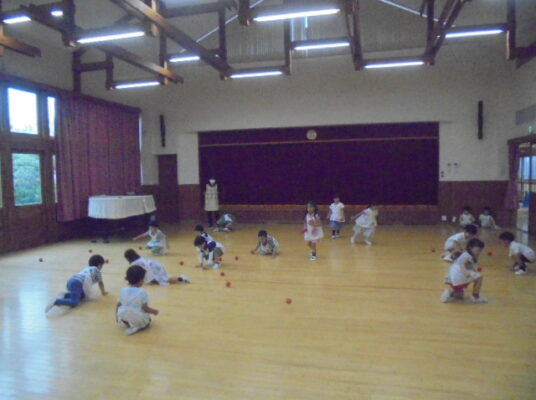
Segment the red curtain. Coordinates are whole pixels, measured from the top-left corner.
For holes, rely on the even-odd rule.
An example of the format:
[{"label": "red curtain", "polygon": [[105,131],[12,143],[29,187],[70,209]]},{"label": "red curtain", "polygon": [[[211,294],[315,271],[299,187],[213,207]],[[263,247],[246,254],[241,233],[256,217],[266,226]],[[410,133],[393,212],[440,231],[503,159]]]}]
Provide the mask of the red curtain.
[{"label": "red curtain", "polygon": [[140,184],[140,160],[139,111],[137,110],[106,103],[101,103],[85,98],[66,96],[60,99],[59,109],[60,129],[58,140],[57,158],[59,198],[58,221],[70,221],[87,217],[89,197],[95,195],[123,195],[137,189]]},{"label": "red curtain", "polygon": [[519,206],[518,177],[519,169],[520,154],[519,143],[509,143],[509,171],[510,179],[508,183],[507,191],[505,201],[505,209],[510,210],[517,210]]}]

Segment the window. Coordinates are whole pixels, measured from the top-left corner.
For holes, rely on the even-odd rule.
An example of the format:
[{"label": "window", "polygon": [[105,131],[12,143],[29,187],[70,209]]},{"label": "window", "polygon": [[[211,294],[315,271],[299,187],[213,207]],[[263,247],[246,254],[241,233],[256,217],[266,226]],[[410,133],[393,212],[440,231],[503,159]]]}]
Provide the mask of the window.
[{"label": "window", "polygon": [[8,98],[9,120],[10,131],[16,133],[22,133],[36,135],[38,134],[38,121],[37,98],[37,94],[33,92],[16,89],[12,88],[8,88]]},{"label": "window", "polygon": [[52,155],[52,165],[53,171],[52,169],[53,175],[53,183],[54,197],[54,201],[57,205],[58,201],[58,189],[57,170],[57,157],[56,155]]},{"label": "window", "polygon": [[39,154],[29,153],[12,153],[13,165],[13,175],[15,198],[15,205],[20,206],[42,204],[41,164],[41,158]]},{"label": "window", "polygon": [[55,137],[56,129],[56,98],[54,97],[49,96],[48,98],[47,96],[47,108],[48,124],[48,128],[49,136],[51,137]]}]

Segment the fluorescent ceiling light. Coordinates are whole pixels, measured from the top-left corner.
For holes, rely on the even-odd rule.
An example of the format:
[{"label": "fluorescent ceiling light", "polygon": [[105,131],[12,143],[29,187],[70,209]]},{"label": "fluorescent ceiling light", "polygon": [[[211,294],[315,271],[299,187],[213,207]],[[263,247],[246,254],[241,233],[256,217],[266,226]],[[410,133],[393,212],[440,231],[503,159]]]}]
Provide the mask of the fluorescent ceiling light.
[{"label": "fluorescent ceiling light", "polygon": [[302,51],[306,50],[310,50],[325,49],[336,48],[347,47],[351,44],[348,42],[334,42],[330,43],[326,43],[306,44],[301,44],[294,47],[294,50]]},{"label": "fluorescent ceiling light", "polygon": [[138,82],[131,82],[119,83],[114,86],[115,88],[120,90],[123,89],[138,88],[145,87],[156,86],[160,85],[160,82],[156,81],[140,81]]},{"label": "fluorescent ceiling light", "polygon": [[278,70],[274,70],[272,71],[244,72],[240,72],[230,75],[230,78],[235,79],[250,78],[257,77],[278,76],[283,74],[282,71]]},{"label": "fluorescent ceiling light", "polygon": [[466,37],[481,36],[494,35],[499,34],[504,32],[504,30],[500,28],[493,28],[491,29],[487,29],[467,31],[451,32],[447,33],[445,37],[448,38],[455,38]]},{"label": "fluorescent ceiling light", "polygon": [[96,36],[79,38],[76,42],[83,44],[93,43],[107,41],[127,39],[131,38],[140,37],[145,35],[145,31],[135,31],[131,32],[113,34]]},{"label": "fluorescent ceiling light", "polygon": [[199,61],[200,59],[200,57],[195,55],[185,55],[183,56],[179,56],[173,57],[169,59],[169,62],[175,63],[190,62]]},{"label": "fluorescent ceiling light", "polygon": [[31,18],[25,15],[19,15],[11,17],[10,17],[3,19],[3,23],[8,24],[14,24],[26,22],[31,21]]},{"label": "fluorescent ceiling light", "polygon": [[57,17],[62,17],[63,15],[63,11],[61,10],[52,10],[51,13],[52,16]]},{"label": "fluorescent ceiling light", "polygon": [[341,9],[335,8],[329,8],[325,9],[320,9],[304,11],[290,12],[282,12],[274,14],[260,15],[254,18],[255,21],[260,22],[267,22],[283,20],[298,18],[310,17],[331,15],[339,13]]},{"label": "fluorescent ceiling light", "polygon": [[365,65],[366,70],[367,69],[376,69],[385,68],[406,67],[424,65],[424,61],[420,60],[417,60],[413,61],[401,61],[374,63],[369,64]]}]

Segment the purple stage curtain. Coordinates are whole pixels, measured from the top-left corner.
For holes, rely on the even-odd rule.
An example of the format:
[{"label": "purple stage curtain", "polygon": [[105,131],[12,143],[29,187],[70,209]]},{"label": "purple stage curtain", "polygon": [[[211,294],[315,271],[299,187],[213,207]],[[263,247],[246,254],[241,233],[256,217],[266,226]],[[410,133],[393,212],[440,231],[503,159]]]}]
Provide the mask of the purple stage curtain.
[{"label": "purple stage curtain", "polygon": [[[226,190],[226,195],[223,201],[227,204],[304,204],[309,200],[314,200],[321,204],[331,204],[333,194],[338,192],[343,202],[351,204],[365,204],[369,202],[386,205],[437,204],[439,147],[438,142],[438,124],[416,123],[408,127],[404,124],[386,125],[319,127],[319,142],[305,140],[306,128],[283,128],[260,131],[213,132],[200,135],[200,162],[202,183],[213,175]],[[372,140],[351,141],[356,138]]]},{"label": "purple stage curtain", "polygon": [[84,98],[65,96],[59,100],[59,109],[60,131],[58,135],[57,161],[58,177],[58,221],[70,221],[87,217],[88,205],[88,197],[95,195],[122,195],[137,189],[140,184],[140,161],[139,112],[117,105],[100,103]]},{"label": "purple stage curtain", "polygon": [[517,210],[519,206],[518,176],[519,172],[520,154],[519,143],[509,143],[509,173],[510,179],[507,188],[505,202],[505,209],[510,210]]}]

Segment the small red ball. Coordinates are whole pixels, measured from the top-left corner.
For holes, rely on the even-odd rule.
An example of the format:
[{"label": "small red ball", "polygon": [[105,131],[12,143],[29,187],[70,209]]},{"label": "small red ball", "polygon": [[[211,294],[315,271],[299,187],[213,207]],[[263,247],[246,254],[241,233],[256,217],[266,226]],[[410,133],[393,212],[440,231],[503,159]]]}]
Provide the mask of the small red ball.
[{"label": "small red ball", "polygon": [[253,256],[255,253],[255,251],[250,251],[250,252]]},{"label": "small red ball", "polygon": [[223,258],[220,257],[218,260],[219,262],[223,262]]},{"label": "small red ball", "polygon": [[221,271],[223,272],[220,272],[220,276],[223,276],[221,277],[225,276],[225,272]]},{"label": "small red ball", "polygon": [[483,271],[482,270],[482,267],[478,267],[477,270],[479,272]]},{"label": "small red ball", "polygon": [[139,250],[142,250],[144,248],[141,246],[139,246]]},{"label": "small red ball", "polygon": [[494,254],[491,252],[492,251],[488,252],[488,256],[492,256]]},{"label": "small red ball", "polygon": [[93,252],[92,249],[89,249],[88,252],[91,253]]},{"label": "small red ball", "polygon": [[237,256],[235,256],[235,260],[238,261],[239,259],[239,257]]},{"label": "small red ball", "polygon": [[232,285],[232,284],[229,280],[226,284],[226,287],[230,288]]},{"label": "small red ball", "polygon": [[109,263],[109,259],[106,259],[105,262],[107,265]]},{"label": "small red ball", "polygon": [[433,249],[431,250],[433,254],[434,253],[436,252],[436,249]]},{"label": "small red ball", "polygon": [[286,300],[286,304],[292,304],[292,299],[288,298]]},{"label": "small red ball", "polygon": [[181,265],[184,265],[184,263],[185,262],[181,261],[180,260],[179,265],[183,266]]}]

